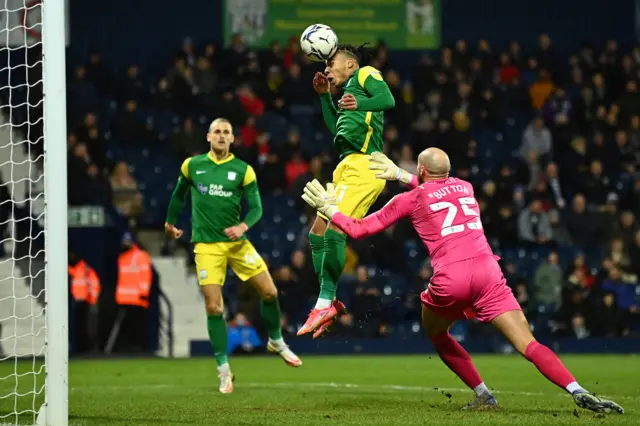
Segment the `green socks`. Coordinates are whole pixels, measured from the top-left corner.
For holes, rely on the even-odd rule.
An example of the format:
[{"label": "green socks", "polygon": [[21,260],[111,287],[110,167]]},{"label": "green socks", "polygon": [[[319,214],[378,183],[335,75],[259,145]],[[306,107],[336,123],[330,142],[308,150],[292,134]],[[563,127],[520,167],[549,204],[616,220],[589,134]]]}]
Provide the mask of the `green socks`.
[{"label": "green socks", "polygon": [[208,315],[207,318],[208,333],[216,361],[218,366],[221,366],[228,363],[227,357],[228,345],[228,339],[226,323],[222,315]]},{"label": "green socks", "polygon": [[[337,287],[337,283],[343,271],[346,261],[346,236],[338,232],[331,229],[326,229],[324,237],[324,254],[322,260],[322,265],[320,275],[320,288],[319,299],[334,300],[336,296]],[[315,257],[314,259],[314,267],[315,265]]]},{"label": "green socks", "polygon": [[277,340],[282,339],[280,312],[279,301],[277,297],[270,300],[261,300],[261,315],[267,326],[269,338],[272,340]]},{"label": "green socks", "polygon": [[312,258],[313,268],[318,277],[322,269],[322,261],[324,254],[324,237],[319,235],[309,233],[309,238],[312,254]]}]

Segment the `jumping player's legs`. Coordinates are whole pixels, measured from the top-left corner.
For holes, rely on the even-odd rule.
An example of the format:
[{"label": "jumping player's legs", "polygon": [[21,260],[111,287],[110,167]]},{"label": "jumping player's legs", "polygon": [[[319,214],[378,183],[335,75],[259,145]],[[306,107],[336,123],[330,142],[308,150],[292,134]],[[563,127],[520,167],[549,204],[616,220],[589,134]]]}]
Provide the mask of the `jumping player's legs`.
[{"label": "jumping player's legs", "polygon": [[[319,337],[333,319],[344,310],[344,306],[339,302],[335,302],[338,281],[343,271],[346,261],[346,236],[341,230],[330,223],[326,217],[319,214],[309,234],[314,268],[319,277],[320,285],[320,291],[316,305],[303,327],[298,331],[298,335],[305,334],[316,330],[314,337]],[[348,216],[355,218],[360,218],[364,217],[385,186],[385,181],[376,179],[374,172],[368,169],[368,155],[360,154],[351,154],[340,162],[333,175],[333,182],[336,188],[336,203],[339,211]],[[320,241],[322,234],[322,244]]]}]

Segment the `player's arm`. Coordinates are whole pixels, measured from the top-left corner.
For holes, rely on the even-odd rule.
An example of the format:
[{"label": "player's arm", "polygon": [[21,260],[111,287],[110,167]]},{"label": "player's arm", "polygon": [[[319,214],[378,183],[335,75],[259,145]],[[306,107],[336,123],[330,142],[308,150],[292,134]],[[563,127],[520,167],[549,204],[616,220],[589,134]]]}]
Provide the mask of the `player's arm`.
[{"label": "player's arm", "polygon": [[321,107],[324,121],[331,133],[335,136],[337,129],[338,112],[332,98],[330,91],[330,84],[326,76],[319,72],[314,75],[313,84],[314,90],[320,95]]},{"label": "player's arm", "polygon": [[[179,238],[183,231],[176,230],[175,225],[183,208],[187,193],[191,184],[189,173],[189,163],[192,158],[188,158],[182,164],[178,181],[171,196],[168,209],[165,226],[165,232],[172,235],[175,238]],[[178,231],[180,235],[176,235]]]},{"label": "player's arm", "polygon": [[321,213],[330,218],[331,222],[336,225],[352,238],[358,239],[373,235],[389,227],[399,220],[410,215],[415,205],[414,197],[414,193],[408,192],[396,196],[379,211],[362,219],[354,219],[339,212],[336,206],[335,192],[332,184],[328,184],[326,191],[316,179],[306,185],[302,198],[312,207],[317,209]]},{"label": "player's arm", "polygon": [[248,167],[243,180],[244,196],[247,202],[248,210],[243,222],[237,225],[225,229],[224,231],[228,238],[233,241],[241,237],[262,218],[263,211],[260,194],[254,169],[250,165]]},{"label": "player's arm", "polygon": [[370,111],[374,112],[383,111],[391,109],[395,106],[395,100],[386,82],[384,81],[380,72],[374,68],[370,67],[365,67],[358,73],[358,81],[370,97],[357,98],[357,110],[362,111]]},{"label": "player's arm", "polygon": [[249,165],[243,181],[244,191],[244,195],[247,202],[248,210],[244,220],[242,223],[248,229],[254,226],[262,217],[263,211],[259,189],[254,169]]}]

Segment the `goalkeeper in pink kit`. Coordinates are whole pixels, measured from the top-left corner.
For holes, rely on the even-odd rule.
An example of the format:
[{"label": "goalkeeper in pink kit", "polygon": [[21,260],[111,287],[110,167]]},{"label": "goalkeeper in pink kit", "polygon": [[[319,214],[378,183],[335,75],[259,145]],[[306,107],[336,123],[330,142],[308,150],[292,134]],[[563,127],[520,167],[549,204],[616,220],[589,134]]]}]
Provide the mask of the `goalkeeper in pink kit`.
[{"label": "goalkeeper in pink kit", "polygon": [[378,233],[404,217],[410,220],[430,254],[434,274],[427,289],[421,294],[423,327],[443,362],[476,394],[476,399],[468,405],[468,409],[483,409],[496,407],[498,403],[484,383],[467,352],[448,332],[455,320],[471,318],[494,325],[511,343],[517,351],[533,364],[547,379],[569,393],[579,407],[598,412],[625,412],[616,402],[599,398],[582,388],[556,355],[550,349],[536,341],[530,330],[528,323],[504,277],[484,234],[472,185],[468,182],[449,176],[450,163],[445,151],[430,147],[421,153],[418,159],[418,176],[414,176],[398,167],[382,153],[372,153],[369,168],[377,171],[376,177],[386,180],[399,180],[412,190],[396,196],[379,211],[360,220],[350,218],[339,212],[335,205],[335,191],[330,183],[325,190],[318,181],[308,182],[302,198],[352,238],[362,238]]}]

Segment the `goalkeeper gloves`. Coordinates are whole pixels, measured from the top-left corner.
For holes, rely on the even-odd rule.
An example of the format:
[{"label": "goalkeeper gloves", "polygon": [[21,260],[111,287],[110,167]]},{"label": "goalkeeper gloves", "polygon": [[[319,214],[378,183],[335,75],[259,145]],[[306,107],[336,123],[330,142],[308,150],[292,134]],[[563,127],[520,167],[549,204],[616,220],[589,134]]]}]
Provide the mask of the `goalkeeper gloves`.
[{"label": "goalkeeper gloves", "polygon": [[337,213],[335,189],[332,183],[328,183],[326,190],[323,187],[315,178],[313,181],[306,184],[302,198],[309,205],[323,215],[330,219]]},{"label": "goalkeeper gloves", "polygon": [[375,175],[376,178],[388,181],[400,181],[406,185],[410,183],[412,179],[412,175],[408,172],[398,167],[384,154],[380,152],[373,152],[369,159],[369,170],[373,170],[378,171]]}]

